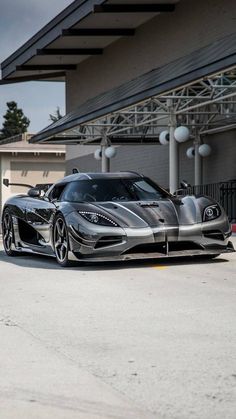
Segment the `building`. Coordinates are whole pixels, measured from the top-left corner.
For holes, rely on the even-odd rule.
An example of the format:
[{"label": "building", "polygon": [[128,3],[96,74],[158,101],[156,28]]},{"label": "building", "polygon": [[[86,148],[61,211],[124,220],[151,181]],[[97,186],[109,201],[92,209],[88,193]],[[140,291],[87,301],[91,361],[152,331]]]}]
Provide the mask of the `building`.
[{"label": "building", "polygon": [[[117,146],[117,156],[110,162],[111,170],[135,170],[150,176],[173,192],[179,187],[181,179],[187,179],[190,184],[198,186],[212,184],[218,184],[218,194],[222,192],[221,183],[228,184],[223,191],[230,190],[230,201],[226,203],[231,208],[236,198],[236,141],[236,37],[235,26],[236,4],[234,0],[154,0],[150,1],[132,0],[128,2],[121,0],[76,0],[17,51],[2,63],[2,83],[24,82],[30,80],[57,80],[66,82],[66,116],[59,121],[43,130],[30,140],[34,143],[66,144],[66,165],[68,174],[76,166],[82,171],[108,170],[108,163],[105,151],[108,146]],[[175,140],[175,129],[180,126],[188,127],[189,134],[184,142]],[[165,147],[160,142],[160,132],[167,130],[169,138]],[[101,146],[102,161],[94,160],[94,151]],[[200,148],[204,143],[211,147]],[[231,214],[231,219],[236,218],[236,214]]]},{"label": "building", "polygon": [[28,190],[23,187],[13,185],[8,187],[3,184],[3,179],[9,179],[9,183],[18,183],[31,185],[33,186],[39,183],[53,183],[65,175],[65,146],[61,145],[46,145],[40,146],[28,143],[31,136],[31,134],[23,134],[0,142],[0,209],[7,199],[14,194],[24,193]]}]

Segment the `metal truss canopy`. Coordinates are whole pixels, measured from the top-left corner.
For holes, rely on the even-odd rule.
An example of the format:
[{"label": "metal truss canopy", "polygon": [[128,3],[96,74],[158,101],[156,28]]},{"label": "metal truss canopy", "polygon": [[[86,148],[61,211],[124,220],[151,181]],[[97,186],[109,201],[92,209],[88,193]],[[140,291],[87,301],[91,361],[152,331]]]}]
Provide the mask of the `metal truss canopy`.
[{"label": "metal truss canopy", "polygon": [[158,140],[160,132],[168,127],[171,115],[175,116],[176,125],[183,125],[187,126],[191,129],[193,134],[203,135],[205,134],[219,131],[236,126],[236,67],[235,67],[206,77],[158,96],[155,96],[116,112],[108,114],[101,118],[87,122],[65,132],[61,132],[58,136],[52,136],[45,140],[46,142],[70,144],[99,144],[105,137],[108,144],[154,144],[160,142]]}]

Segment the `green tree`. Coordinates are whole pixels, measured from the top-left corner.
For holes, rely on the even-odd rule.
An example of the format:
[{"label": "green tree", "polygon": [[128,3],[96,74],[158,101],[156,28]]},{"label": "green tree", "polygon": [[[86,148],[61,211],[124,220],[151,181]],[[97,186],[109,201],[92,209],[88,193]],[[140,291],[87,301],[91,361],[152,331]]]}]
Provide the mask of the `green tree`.
[{"label": "green tree", "polygon": [[54,114],[50,114],[49,117],[50,115],[50,120],[53,122],[55,122],[61,119],[63,116],[60,111],[60,109],[58,106]]},{"label": "green tree", "polygon": [[27,129],[30,123],[30,121],[24,114],[22,110],[23,109],[18,108],[17,103],[14,101],[10,101],[12,102],[7,102],[7,109],[6,113],[3,117],[5,121],[3,123],[2,128],[0,131],[0,136],[2,139],[11,137],[20,134],[27,132]]}]

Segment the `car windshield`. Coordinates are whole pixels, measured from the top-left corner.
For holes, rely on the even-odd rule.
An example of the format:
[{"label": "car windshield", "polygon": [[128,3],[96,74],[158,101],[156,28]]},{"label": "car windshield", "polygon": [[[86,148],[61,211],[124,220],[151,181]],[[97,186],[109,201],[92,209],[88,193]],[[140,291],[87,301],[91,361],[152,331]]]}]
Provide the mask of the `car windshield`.
[{"label": "car windshield", "polygon": [[69,183],[65,190],[61,199],[64,201],[75,202],[90,202],[121,201],[155,200],[169,196],[168,192],[164,190],[149,179],[140,177],[138,178],[106,178],[102,179],[80,180]]}]

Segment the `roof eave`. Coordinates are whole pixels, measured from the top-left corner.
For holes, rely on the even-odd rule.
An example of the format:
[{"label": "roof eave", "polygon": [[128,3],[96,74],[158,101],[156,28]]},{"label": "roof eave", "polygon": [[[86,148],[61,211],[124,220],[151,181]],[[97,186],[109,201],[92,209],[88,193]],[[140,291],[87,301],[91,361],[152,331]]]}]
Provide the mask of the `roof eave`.
[{"label": "roof eave", "polygon": [[63,29],[69,28],[76,24],[92,12],[95,4],[102,4],[106,0],[76,0],[65,9],[38,32],[35,35],[0,64],[2,72],[2,80],[5,80],[14,73],[17,65],[22,65],[33,57],[37,53],[37,49],[42,49],[59,37],[62,33]]}]

